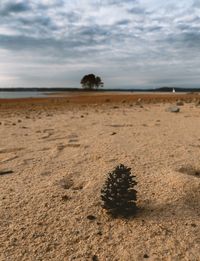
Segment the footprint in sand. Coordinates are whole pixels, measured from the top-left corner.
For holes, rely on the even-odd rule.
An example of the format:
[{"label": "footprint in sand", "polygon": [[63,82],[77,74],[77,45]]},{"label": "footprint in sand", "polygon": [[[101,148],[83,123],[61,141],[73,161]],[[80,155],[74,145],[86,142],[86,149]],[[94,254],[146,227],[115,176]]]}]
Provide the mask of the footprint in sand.
[{"label": "footprint in sand", "polygon": [[0,149],[0,154],[9,153],[11,153],[23,150],[25,148],[20,147],[22,148],[10,148]]},{"label": "footprint in sand", "polygon": [[31,163],[35,163],[34,162],[35,159],[33,158],[29,158],[27,159],[23,159],[23,161],[22,165],[27,165]]},{"label": "footprint in sand", "polygon": [[73,144],[61,144],[57,145],[57,149],[59,153],[60,152],[63,151],[66,147],[70,147],[74,148],[82,146],[79,144],[75,144],[71,143]]},{"label": "footprint in sand", "polygon": [[71,134],[66,137],[70,140],[68,140],[68,144],[65,146],[70,147],[74,147],[74,148],[82,146],[77,142],[79,142],[78,137],[78,135],[74,133]]},{"label": "footprint in sand", "polygon": [[50,137],[54,134],[54,129],[45,129],[44,128],[43,133],[45,133],[45,135],[39,139],[46,139]]},{"label": "footprint in sand", "polygon": [[[64,149],[68,147],[77,148],[81,146],[82,145],[77,142],[80,141],[76,138],[79,137],[75,134],[73,134],[66,137],[70,138],[69,137],[71,138],[69,139],[67,144],[63,143],[59,143],[55,145],[57,146],[53,148],[52,149],[47,147],[44,148],[39,151],[52,150],[53,156],[54,157],[58,157]],[[62,139],[62,140],[67,138],[65,137],[56,137],[58,138],[48,139],[48,141],[52,141]]]},{"label": "footprint in sand", "polygon": [[113,124],[109,125],[105,125],[107,126],[116,128],[117,127],[133,127],[133,125],[131,124]]},{"label": "footprint in sand", "polygon": [[4,159],[0,160],[1,163],[5,163],[13,160],[19,157],[16,155],[15,156],[3,158]]},{"label": "footprint in sand", "polygon": [[200,168],[198,168],[195,166],[189,165],[185,165],[187,166],[183,166],[176,170],[179,172],[184,174],[193,176],[199,178],[200,178]]},{"label": "footprint in sand", "polygon": [[65,147],[66,149],[66,145],[61,143],[62,144],[58,144],[57,146],[57,150],[60,151],[64,150]]},{"label": "footprint in sand", "polygon": [[39,150],[40,151],[46,151],[52,149],[49,147],[45,147]]},{"label": "footprint in sand", "polygon": [[24,149],[25,148],[6,148],[4,149],[0,149],[0,163],[3,163],[11,161],[17,158],[19,157],[16,155],[16,151],[17,152]]},{"label": "footprint in sand", "polygon": [[7,174],[12,174],[13,172],[13,170],[0,170],[0,176],[9,175]]},{"label": "footprint in sand", "polygon": [[83,184],[79,184],[81,185],[78,185],[72,188],[74,191],[82,190],[84,188]]},{"label": "footprint in sand", "polygon": [[40,174],[42,176],[50,176],[51,174],[51,172],[49,171],[45,171]]},{"label": "footprint in sand", "polygon": [[73,180],[69,177],[63,177],[62,179],[56,182],[56,185],[58,185],[62,187],[64,189],[72,189],[74,191],[82,190],[84,188],[84,184],[83,183],[77,184],[75,185]]},{"label": "footprint in sand", "polygon": [[78,139],[69,139],[68,143],[69,142],[70,143],[74,143],[78,142]]},{"label": "footprint in sand", "polygon": [[72,139],[78,139],[78,135],[74,133],[73,133],[69,135],[68,134],[67,138]]},{"label": "footprint in sand", "polygon": [[69,147],[76,148],[81,146],[81,144],[67,144],[66,147]]},{"label": "footprint in sand", "polygon": [[54,129],[52,128],[47,128],[49,129],[44,129],[43,131],[44,133],[54,131]]},{"label": "footprint in sand", "polygon": [[60,186],[64,189],[69,189],[74,185],[73,180],[69,177],[63,177],[62,179],[56,182],[56,184]]}]

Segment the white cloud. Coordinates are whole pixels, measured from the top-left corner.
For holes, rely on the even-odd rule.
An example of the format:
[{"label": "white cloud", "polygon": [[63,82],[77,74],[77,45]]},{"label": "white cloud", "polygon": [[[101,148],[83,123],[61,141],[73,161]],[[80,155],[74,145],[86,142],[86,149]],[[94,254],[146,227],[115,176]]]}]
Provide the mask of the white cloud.
[{"label": "white cloud", "polygon": [[[5,68],[1,71],[0,86],[9,86],[9,79],[16,79],[15,86],[29,86],[44,85],[71,86],[78,86],[81,75],[85,73],[93,72],[103,76],[106,87],[140,86],[165,85],[169,83],[173,85],[184,84],[195,87],[200,79],[198,68],[200,68],[200,55],[199,51],[200,41],[200,18],[198,1],[184,0],[180,1],[170,0],[164,2],[159,0],[72,0],[5,0],[0,2],[0,67]],[[181,76],[184,75],[184,79],[181,84]],[[51,85],[49,78],[51,74]]]}]

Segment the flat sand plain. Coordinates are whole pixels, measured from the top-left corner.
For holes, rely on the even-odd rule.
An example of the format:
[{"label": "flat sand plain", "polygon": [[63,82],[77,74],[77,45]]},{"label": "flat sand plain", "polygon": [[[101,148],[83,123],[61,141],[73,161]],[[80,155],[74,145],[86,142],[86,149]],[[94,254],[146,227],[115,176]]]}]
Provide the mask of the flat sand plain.
[{"label": "flat sand plain", "polygon": [[[57,261],[84,260],[117,261],[168,260],[181,260],[200,261],[200,106],[195,105],[199,95],[156,95],[150,96],[146,94],[130,95],[95,95],[86,94],[83,98],[79,96],[42,99],[31,99],[8,101],[0,101],[0,261],[53,260]],[[135,217],[128,219],[113,219],[107,215],[101,207],[100,192],[108,173],[121,163],[132,168],[132,172],[137,178],[138,203],[139,211]],[[180,98],[185,102],[178,113],[172,113],[165,110]],[[87,218],[90,215],[94,216],[92,220]]]}]

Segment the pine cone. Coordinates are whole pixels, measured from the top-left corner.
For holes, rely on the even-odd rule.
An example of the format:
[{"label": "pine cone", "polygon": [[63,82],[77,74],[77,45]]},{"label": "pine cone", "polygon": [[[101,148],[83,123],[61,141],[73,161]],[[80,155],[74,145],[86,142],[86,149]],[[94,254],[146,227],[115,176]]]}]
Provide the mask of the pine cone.
[{"label": "pine cone", "polygon": [[107,210],[107,212],[113,216],[129,216],[135,213],[137,209],[136,205],[137,195],[136,197],[137,192],[133,187],[138,183],[134,180],[135,176],[131,175],[131,168],[126,167],[122,164],[120,164],[120,165],[116,167],[114,171],[109,173],[108,175],[109,175],[101,191],[101,198],[103,202],[103,203],[102,207]]}]

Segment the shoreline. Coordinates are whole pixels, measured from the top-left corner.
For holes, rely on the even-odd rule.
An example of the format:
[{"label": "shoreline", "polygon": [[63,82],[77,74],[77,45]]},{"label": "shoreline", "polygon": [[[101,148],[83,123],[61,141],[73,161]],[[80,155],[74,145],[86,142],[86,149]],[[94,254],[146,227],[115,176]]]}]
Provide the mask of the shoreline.
[{"label": "shoreline", "polygon": [[62,104],[101,104],[111,102],[109,103],[132,102],[152,103],[165,102],[172,102],[180,100],[185,101],[191,102],[193,100],[200,100],[200,96],[196,93],[189,94],[187,93],[120,93],[122,92],[116,93],[96,93],[90,92],[85,93],[79,92],[77,93],[70,93],[50,94],[49,96],[45,97],[21,98],[0,98],[0,106],[2,107],[6,106],[10,107],[15,106],[19,107],[26,104],[43,105],[41,104],[50,105],[51,103]]}]

